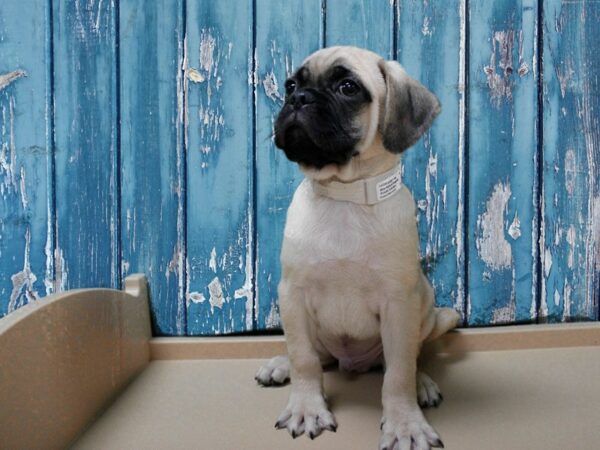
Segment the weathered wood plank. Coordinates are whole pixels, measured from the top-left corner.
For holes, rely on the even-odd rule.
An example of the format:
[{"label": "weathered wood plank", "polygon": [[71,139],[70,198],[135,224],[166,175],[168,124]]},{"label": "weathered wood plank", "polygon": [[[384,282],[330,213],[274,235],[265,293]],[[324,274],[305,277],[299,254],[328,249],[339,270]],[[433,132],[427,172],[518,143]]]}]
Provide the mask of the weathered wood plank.
[{"label": "weathered wood plank", "polygon": [[29,302],[52,292],[52,224],[50,220],[51,189],[51,128],[50,124],[51,88],[48,75],[50,64],[49,28],[47,4],[45,0],[29,0],[25,2],[13,0],[6,0],[0,3],[0,317]]},{"label": "weathered wood plank", "polygon": [[160,335],[184,335],[186,328],[184,254],[184,181],[182,103],[183,95],[183,8],[181,0],[149,2],[136,0],[121,3],[119,12],[120,26],[119,56],[120,63],[121,198],[122,275],[144,272],[149,283],[154,333]]},{"label": "weathered wood plank", "polygon": [[120,279],[117,150],[116,47],[115,6],[113,2],[101,1],[61,0],[53,3],[55,76],[56,203],[57,221],[56,275],[59,289],[87,287],[119,287]]},{"label": "weathered wood plank", "polygon": [[597,50],[600,39],[600,3],[588,1],[583,2],[550,0],[544,2],[543,105],[544,110],[543,137],[543,187],[542,262],[541,319],[552,321],[598,319],[598,309],[600,258],[600,57]]},{"label": "weathered wood plank", "polygon": [[253,329],[253,269],[252,238],[253,188],[252,79],[252,2],[224,1],[215,2],[187,2],[187,25],[186,69],[187,98],[186,102],[187,150],[187,326],[188,334],[219,334]]},{"label": "weathered wood plank", "polygon": [[538,179],[536,121],[537,115],[536,40],[537,0],[507,1],[469,2],[469,54],[468,197],[468,288],[469,292],[468,321],[470,325],[496,324],[528,321],[536,318],[536,280]]},{"label": "weathered wood plank", "polygon": [[286,213],[294,190],[303,178],[296,165],[289,162],[281,151],[275,147],[272,140],[273,122],[283,103],[284,92],[283,87],[284,81],[307,56],[318,49],[322,40],[320,0],[295,0],[286,2],[285,8],[274,6],[272,2],[265,0],[257,0],[256,31],[256,98],[256,180],[257,274],[257,288],[256,325],[258,329],[280,327],[277,299],[277,286],[280,276],[279,259]]},{"label": "weathered wood plank", "polygon": [[398,59],[412,77],[416,78],[436,94],[442,106],[442,111],[430,131],[410,150],[403,157],[403,168],[404,182],[413,194],[417,203],[419,231],[424,269],[434,288],[438,305],[452,306],[463,313],[465,299],[464,290],[464,177],[465,173],[464,154],[464,114],[465,100],[464,83],[465,43],[465,1],[461,0],[442,3],[423,0],[405,0],[398,3]]},{"label": "weathered wood plank", "polygon": [[388,59],[393,57],[394,22],[393,17],[393,2],[389,0],[326,0],[326,32],[325,41],[327,46],[340,45],[351,45],[369,49]]}]

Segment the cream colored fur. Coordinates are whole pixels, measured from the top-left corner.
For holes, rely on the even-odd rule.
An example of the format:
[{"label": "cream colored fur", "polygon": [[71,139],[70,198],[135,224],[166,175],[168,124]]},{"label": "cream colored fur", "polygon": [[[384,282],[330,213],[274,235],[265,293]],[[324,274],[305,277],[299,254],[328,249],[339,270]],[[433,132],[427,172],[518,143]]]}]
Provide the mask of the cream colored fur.
[{"label": "cream colored fur", "polygon": [[[373,206],[336,201],[313,193],[312,180],[352,181],[381,174],[398,164],[399,156],[388,152],[383,146],[378,124],[386,94],[386,86],[378,66],[381,57],[367,51],[348,47],[334,47],[314,53],[304,63],[313,72],[323,72],[332,65],[342,63],[352,68],[373,95],[373,101],[359,117],[363,139],[359,146],[360,155],[343,167],[332,165],[319,170],[301,167],[306,177],[295,193],[287,215],[281,256],[282,274],[278,290],[281,316],[289,355],[277,357],[259,370],[257,380],[263,384],[280,383],[291,377],[290,401],[277,422],[278,427],[285,427],[294,437],[305,432],[312,438],[326,429],[335,430],[337,425],[324,400],[322,365],[334,360],[328,348],[359,355],[381,342],[385,361],[385,373],[382,393],[383,413],[380,449],[409,448],[427,449],[442,444],[437,434],[426,421],[418,404],[437,404],[440,399],[436,384],[424,374],[417,374],[417,358],[422,341],[438,336],[456,325],[459,317],[454,310],[434,307],[434,293],[420,266],[419,261],[415,201],[405,186],[394,196]],[[408,78],[399,64],[389,63],[398,79]],[[370,365],[382,364],[380,358]]]}]

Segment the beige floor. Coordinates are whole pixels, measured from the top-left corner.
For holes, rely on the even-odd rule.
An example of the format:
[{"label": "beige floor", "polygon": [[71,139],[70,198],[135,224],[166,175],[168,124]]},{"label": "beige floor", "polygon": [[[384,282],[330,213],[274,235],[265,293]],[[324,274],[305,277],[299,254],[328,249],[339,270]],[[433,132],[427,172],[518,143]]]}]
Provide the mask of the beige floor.
[{"label": "beige floor", "polygon": [[[216,449],[223,450],[322,449],[333,450],[376,449],[379,435],[381,373],[376,372],[354,377],[331,371],[326,374],[326,389],[339,424],[337,434],[327,432],[312,442],[305,435],[293,441],[286,431],[276,431],[272,425],[285,404],[289,388],[260,388],[252,378],[261,360],[229,360],[154,361],[76,443],[75,449],[129,450],[144,449]],[[427,411],[427,416],[449,450],[510,450],[524,449],[591,450],[600,448],[600,347],[573,347],[529,350],[472,352],[462,355],[437,355],[426,364],[429,374],[440,384],[445,400],[438,409]]]}]

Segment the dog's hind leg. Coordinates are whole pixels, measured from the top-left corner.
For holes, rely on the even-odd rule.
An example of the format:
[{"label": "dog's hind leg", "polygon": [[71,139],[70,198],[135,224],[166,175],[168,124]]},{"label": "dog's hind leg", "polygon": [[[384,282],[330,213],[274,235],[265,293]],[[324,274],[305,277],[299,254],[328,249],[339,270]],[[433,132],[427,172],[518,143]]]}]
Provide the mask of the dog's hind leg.
[{"label": "dog's hind leg", "polygon": [[428,341],[432,340],[442,335],[448,331],[456,327],[460,318],[459,312],[451,308],[441,307],[435,307],[433,310],[433,326],[428,334],[424,339]]},{"label": "dog's hind leg", "polygon": [[417,397],[419,405],[423,408],[428,407],[437,407],[443,399],[441,392],[437,384],[428,375],[420,371],[417,374]]}]

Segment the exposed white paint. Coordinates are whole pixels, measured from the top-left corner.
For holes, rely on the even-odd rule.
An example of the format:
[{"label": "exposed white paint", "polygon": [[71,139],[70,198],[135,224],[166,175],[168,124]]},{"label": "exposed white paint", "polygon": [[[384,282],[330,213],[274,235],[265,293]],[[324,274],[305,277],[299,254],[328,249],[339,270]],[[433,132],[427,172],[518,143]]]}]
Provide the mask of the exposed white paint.
[{"label": "exposed white paint", "polygon": [[129,272],[130,267],[130,263],[124,259],[122,259],[121,264],[121,272],[124,276],[128,274]]},{"label": "exposed white paint", "polygon": [[210,296],[209,298],[209,302],[212,308],[216,307],[218,308],[222,308],[224,301],[224,297],[221,283],[218,277],[216,277],[209,283],[208,287]]},{"label": "exposed white paint", "polygon": [[272,303],[270,308],[269,313],[265,320],[265,325],[267,329],[271,329],[280,327],[281,325],[279,311],[277,306],[276,303]]},{"label": "exposed white paint", "polygon": [[21,166],[20,173],[20,194],[23,211],[27,211],[28,202],[26,189],[25,170],[24,166]]},{"label": "exposed white paint", "polygon": [[590,252],[595,260],[595,269],[600,272],[600,195],[593,198],[592,206],[591,223],[590,230],[591,228],[591,239]]},{"label": "exposed white paint", "polygon": [[559,291],[555,288],[554,295],[554,303],[557,308],[560,304],[560,295]]},{"label": "exposed white paint", "polygon": [[516,315],[516,309],[515,303],[511,302],[510,304],[504,307],[498,308],[493,311],[492,324],[501,324],[514,323]]},{"label": "exposed white paint", "polygon": [[34,287],[34,284],[37,278],[31,270],[30,259],[30,251],[31,233],[29,227],[27,227],[25,235],[25,244],[23,270],[16,273],[11,276],[11,279],[13,287],[9,300],[8,307],[8,312],[11,312],[23,305],[39,298],[38,294]]},{"label": "exposed white paint", "polygon": [[529,67],[527,63],[525,62],[523,62],[520,66],[518,70],[518,73],[520,77],[523,77],[529,73]]},{"label": "exposed white paint", "polygon": [[476,244],[479,255],[489,268],[495,270],[503,269],[511,267],[512,261],[512,252],[511,247],[505,237],[504,229],[505,215],[507,211],[507,206],[511,193],[510,185],[499,182],[494,186],[494,191],[486,203],[486,211],[478,217],[477,226],[479,235],[476,240]]},{"label": "exposed white paint", "polygon": [[189,80],[196,83],[201,83],[205,81],[206,79],[204,75],[196,69],[194,68],[187,68],[186,71],[186,75]]},{"label": "exposed white paint", "polygon": [[9,85],[16,80],[21,77],[26,76],[26,72],[22,70],[19,69],[5,74],[0,74],[0,91],[4,89]]},{"label": "exposed white paint", "polygon": [[[541,261],[543,274],[540,280],[540,310],[538,311],[539,317],[548,318],[547,280],[548,276],[549,276],[552,264],[552,255],[550,251],[546,246],[546,235],[545,212],[545,193],[544,184],[540,185],[541,193],[541,223],[539,224],[540,234],[538,243],[539,247],[538,251],[540,256],[543,255],[543,259]],[[531,244],[535,246],[535,239]],[[531,295],[534,300],[536,295]]]},{"label": "exposed white paint", "polygon": [[543,262],[544,268],[544,272],[546,279],[549,275],[552,267],[553,261],[551,252],[549,248],[546,248],[544,252],[544,258]]},{"label": "exposed white paint", "polygon": [[574,149],[568,149],[565,154],[564,168],[565,174],[565,187],[570,197],[574,195],[576,184],[576,173],[577,169],[576,156]]},{"label": "exposed white paint", "polygon": [[214,246],[212,249],[210,258],[209,263],[209,268],[215,273],[217,272],[216,249]]},{"label": "exposed white paint", "polygon": [[421,31],[424,36],[432,36],[433,34],[433,32],[430,28],[430,18],[431,17],[425,16],[423,20],[423,23]]},{"label": "exposed white paint", "polygon": [[54,252],[55,269],[54,292],[62,292],[67,289],[68,275],[68,270],[66,262],[64,256],[63,250],[57,245]]},{"label": "exposed white paint", "polygon": [[575,261],[575,248],[576,244],[577,236],[576,230],[574,225],[570,225],[567,231],[566,236],[566,240],[569,245],[569,248],[567,260],[568,268],[573,270]]},{"label": "exposed white paint", "polygon": [[[537,314],[540,319],[544,319],[548,317],[548,307],[547,300],[545,295],[542,295],[542,297],[540,303],[539,312],[538,310]],[[535,298],[534,296],[534,302],[532,303],[535,303]]]},{"label": "exposed white paint", "polygon": [[[259,68],[258,63],[257,48],[255,48],[253,53],[249,56],[247,78],[248,85],[252,86],[256,86],[258,78],[258,72]],[[251,70],[253,66],[255,70]]]},{"label": "exposed white paint", "polygon": [[445,183],[442,189],[441,188],[441,193],[444,211],[447,211],[447,186]]},{"label": "exposed white paint", "polygon": [[[488,85],[490,92],[490,100],[495,107],[499,108],[504,98],[512,101],[512,81],[511,81],[514,38],[514,30],[509,30],[505,31],[495,31],[491,39],[492,45],[492,52],[490,58],[490,64],[482,69],[486,75]],[[496,66],[497,59],[497,51],[500,57],[498,63],[499,73]]]},{"label": "exposed white paint", "polygon": [[521,235],[520,225],[520,221],[518,217],[518,213],[516,211],[512,222],[509,228],[508,233],[513,239],[513,240],[517,240]]},{"label": "exposed white paint", "polygon": [[[102,13],[102,4],[103,0],[98,0],[97,7],[95,24],[94,25],[94,30],[99,36],[100,32],[100,20]],[[115,7],[113,2],[111,6]],[[89,6],[93,6],[92,2]]]},{"label": "exposed white paint", "polygon": [[206,301],[206,299],[203,293],[198,292],[194,291],[189,293],[186,298],[186,303],[189,308],[190,303],[198,304]]},{"label": "exposed white paint", "polygon": [[54,263],[54,259],[52,253],[53,229],[53,224],[51,212],[51,203],[49,197],[47,200],[47,220],[46,241],[44,251],[46,259],[44,283],[46,294],[46,296],[51,295],[54,291],[55,284],[53,279]]},{"label": "exposed white paint", "polygon": [[563,289],[564,304],[563,305],[563,318],[567,319],[567,318],[571,317],[572,301],[572,289],[570,285],[566,280]]},{"label": "exposed white paint", "polygon": [[272,71],[266,74],[262,82],[265,93],[269,99],[274,101],[278,100],[282,101],[284,100],[279,91],[278,81],[275,74],[272,69]]},{"label": "exposed white paint", "polygon": [[556,75],[559,81],[561,96],[563,98],[565,97],[566,93],[567,86],[572,79],[575,74],[575,72],[572,67],[570,61],[567,61],[566,64],[557,64],[555,67]]},{"label": "exposed white paint", "polygon": [[[201,125],[199,129],[201,138],[203,139],[208,138],[213,141],[219,141],[221,132],[225,123],[224,115],[218,108],[214,109],[207,106],[200,105],[198,112],[198,117]],[[208,145],[204,145],[200,149],[203,153],[208,154],[212,148]]]},{"label": "exposed white paint", "polygon": [[[246,329],[251,330],[253,326],[253,310],[255,299],[253,289],[255,282],[255,278],[254,274],[255,268],[254,263],[255,265],[254,246],[253,238],[254,234],[253,211],[251,200],[249,199],[247,208],[248,226],[246,238],[245,276],[244,284],[241,288],[235,291],[234,298],[239,298],[246,297]],[[240,255],[240,267],[242,263]]]},{"label": "exposed white paint", "polygon": [[210,74],[213,68],[214,60],[214,53],[216,45],[216,40],[207,30],[203,29],[201,33],[200,48],[200,64],[202,68],[206,71],[209,78],[210,78]]},{"label": "exposed white paint", "polygon": [[8,122],[9,126],[8,132],[9,136],[8,142],[4,142],[0,148],[0,174],[4,171],[4,181],[0,185],[0,196],[10,192],[16,192],[18,188],[17,177],[17,164],[14,125],[14,119],[15,115],[14,111],[15,103],[14,97],[10,97],[8,112],[8,119],[6,116],[7,112],[4,107],[2,111],[2,135],[7,134],[3,124]]},{"label": "exposed white paint", "polygon": [[165,276],[168,283],[171,272],[172,273],[178,274],[179,263],[180,265],[182,256],[181,254],[181,249],[178,241],[174,246],[173,253],[171,260],[168,263],[165,269]]}]

